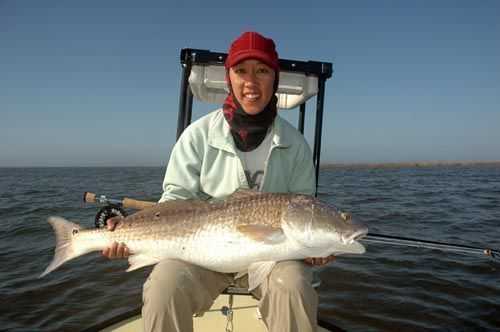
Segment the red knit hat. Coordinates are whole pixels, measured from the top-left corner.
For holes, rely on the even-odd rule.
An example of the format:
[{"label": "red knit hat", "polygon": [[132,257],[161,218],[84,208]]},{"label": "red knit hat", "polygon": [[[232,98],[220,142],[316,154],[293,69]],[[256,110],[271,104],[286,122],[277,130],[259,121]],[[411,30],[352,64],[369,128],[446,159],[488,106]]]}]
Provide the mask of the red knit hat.
[{"label": "red knit hat", "polygon": [[245,32],[231,44],[225,63],[225,67],[228,69],[242,61],[248,59],[256,59],[261,61],[272,68],[275,72],[279,72],[279,66],[278,55],[275,49],[275,44],[273,40],[265,37],[256,32]]}]

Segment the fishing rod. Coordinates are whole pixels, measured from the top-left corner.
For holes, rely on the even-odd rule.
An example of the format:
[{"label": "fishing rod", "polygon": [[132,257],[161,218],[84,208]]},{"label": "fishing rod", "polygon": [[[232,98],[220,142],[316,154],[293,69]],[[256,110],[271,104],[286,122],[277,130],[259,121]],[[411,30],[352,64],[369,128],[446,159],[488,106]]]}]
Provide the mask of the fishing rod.
[{"label": "fishing rod", "polygon": [[106,227],[106,223],[107,219],[114,217],[127,217],[127,212],[123,209],[128,208],[139,210],[154,206],[156,203],[154,202],[137,200],[126,197],[122,199],[109,198],[104,195],[98,195],[94,193],[90,192],[85,192],[83,196],[83,201],[86,203],[95,203],[99,205],[104,205],[97,213],[95,217],[95,228],[102,228]]},{"label": "fishing rod", "polygon": [[90,192],[85,192],[83,196],[83,201],[87,203],[92,203],[105,204],[117,206],[125,208],[130,208],[139,210],[154,206],[156,204],[155,202],[138,200],[132,199],[127,197],[120,199],[109,198],[104,195],[98,195],[94,193]]},{"label": "fishing rod", "polygon": [[[448,243],[424,240],[420,239],[371,233],[358,240],[362,242],[400,246],[424,248],[457,253],[477,255],[486,255],[495,260],[500,261],[500,250]],[[104,195],[100,195],[90,192],[85,192],[83,198],[84,202],[101,204],[106,206],[100,210],[96,216],[96,227],[100,228],[106,226],[106,219],[115,216],[125,216],[126,214],[123,208],[128,208],[140,210],[154,206],[156,202],[137,200],[129,198],[117,199],[109,198]],[[344,213],[345,217],[351,216],[347,213]]]},{"label": "fishing rod", "polygon": [[385,244],[401,246],[424,248],[465,254],[482,255],[486,255],[495,260],[500,261],[500,251],[495,249],[476,247],[472,246],[441,242],[431,241],[413,238],[394,236],[379,234],[368,234],[359,240],[362,242]]}]

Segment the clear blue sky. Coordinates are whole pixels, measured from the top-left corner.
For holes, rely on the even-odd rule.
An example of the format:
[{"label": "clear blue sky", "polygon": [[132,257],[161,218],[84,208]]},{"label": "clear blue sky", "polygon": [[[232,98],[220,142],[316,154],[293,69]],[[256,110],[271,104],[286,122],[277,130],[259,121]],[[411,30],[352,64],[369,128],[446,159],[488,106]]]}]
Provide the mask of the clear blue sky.
[{"label": "clear blue sky", "polygon": [[[334,77],[327,82],[322,156],[324,162],[375,162],[429,160],[500,160],[500,1],[317,1],[309,5],[302,1],[246,1],[244,6],[238,1],[12,1],[0,1],[0,166],[78,166],[165,165],[175,138],[180,77],[179,50],[187,47],[226,51],[230,41],[246,30],[255,30],[275,39],[281,58],[334,62]],[[207,106],[197,104],[195,117],[207,111]],[[295,124],[296,112],[287,111],[286,117]],[[308,122],[307,137],[311,143],[312,122]]]}]

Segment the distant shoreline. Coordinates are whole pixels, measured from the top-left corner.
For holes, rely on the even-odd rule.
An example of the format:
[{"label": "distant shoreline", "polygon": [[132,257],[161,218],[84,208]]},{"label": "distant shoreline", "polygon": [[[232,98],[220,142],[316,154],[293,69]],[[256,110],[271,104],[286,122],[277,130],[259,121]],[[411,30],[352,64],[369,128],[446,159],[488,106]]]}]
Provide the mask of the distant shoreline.
[{"label": "distant shoreline", "polygon": [[386,162],[372,163],[368,162],[350,163],[322,163],[320,168],[324,169],[339,168],[415,168],[438,167],[449,167],[472,166],[500,166],[500,161],[412,161],[410,162]]},{"label": "distant shoreline", "polygon": [[[321,163],[320,168],[326,169],[333,168],[392,168],[425,167],[454,166],[500,166],[500,160],[462,160],[450,161],[432,160],[430,161],[406,161],[384,162],[325,162]],[[147,166],[133,165],[129,166],[123,165],[110,166],[98,165],[92,166],[0,166],[0,169],[29,168],[165,168],[167,165],[150,166],[152,165]]]},{"label": "distant shoreline", "polygon": [[[321,169],[343,168],[414,168],[437,167],[450,167],[473,166],[500,166],[500,160],[498,161],[419,161],[397,162],[323,162],[320,166]],[[0,166],[0,169],[27,169],[50,168],[165,168],[167,165],[148,166],[134,165],[128,166],[124,165],[118,166],[104,166],[96,165],[94,166]]]}]

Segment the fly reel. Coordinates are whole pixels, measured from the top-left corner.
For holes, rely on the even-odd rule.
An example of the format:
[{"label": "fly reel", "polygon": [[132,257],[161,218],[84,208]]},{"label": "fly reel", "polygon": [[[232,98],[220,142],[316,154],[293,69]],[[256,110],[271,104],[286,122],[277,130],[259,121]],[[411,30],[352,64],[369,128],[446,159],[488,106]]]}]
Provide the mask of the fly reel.
[{"label": "fly reel", "polygon": [[109,205],[102,207],[97,213],[95,219],[95,227],[99,229],[101,228],[105,228],[106,226],[106,221],[111,218],[116,216],[120,217],[124,217],[128,216],[124,209],[119,206],[115,205]]}]

